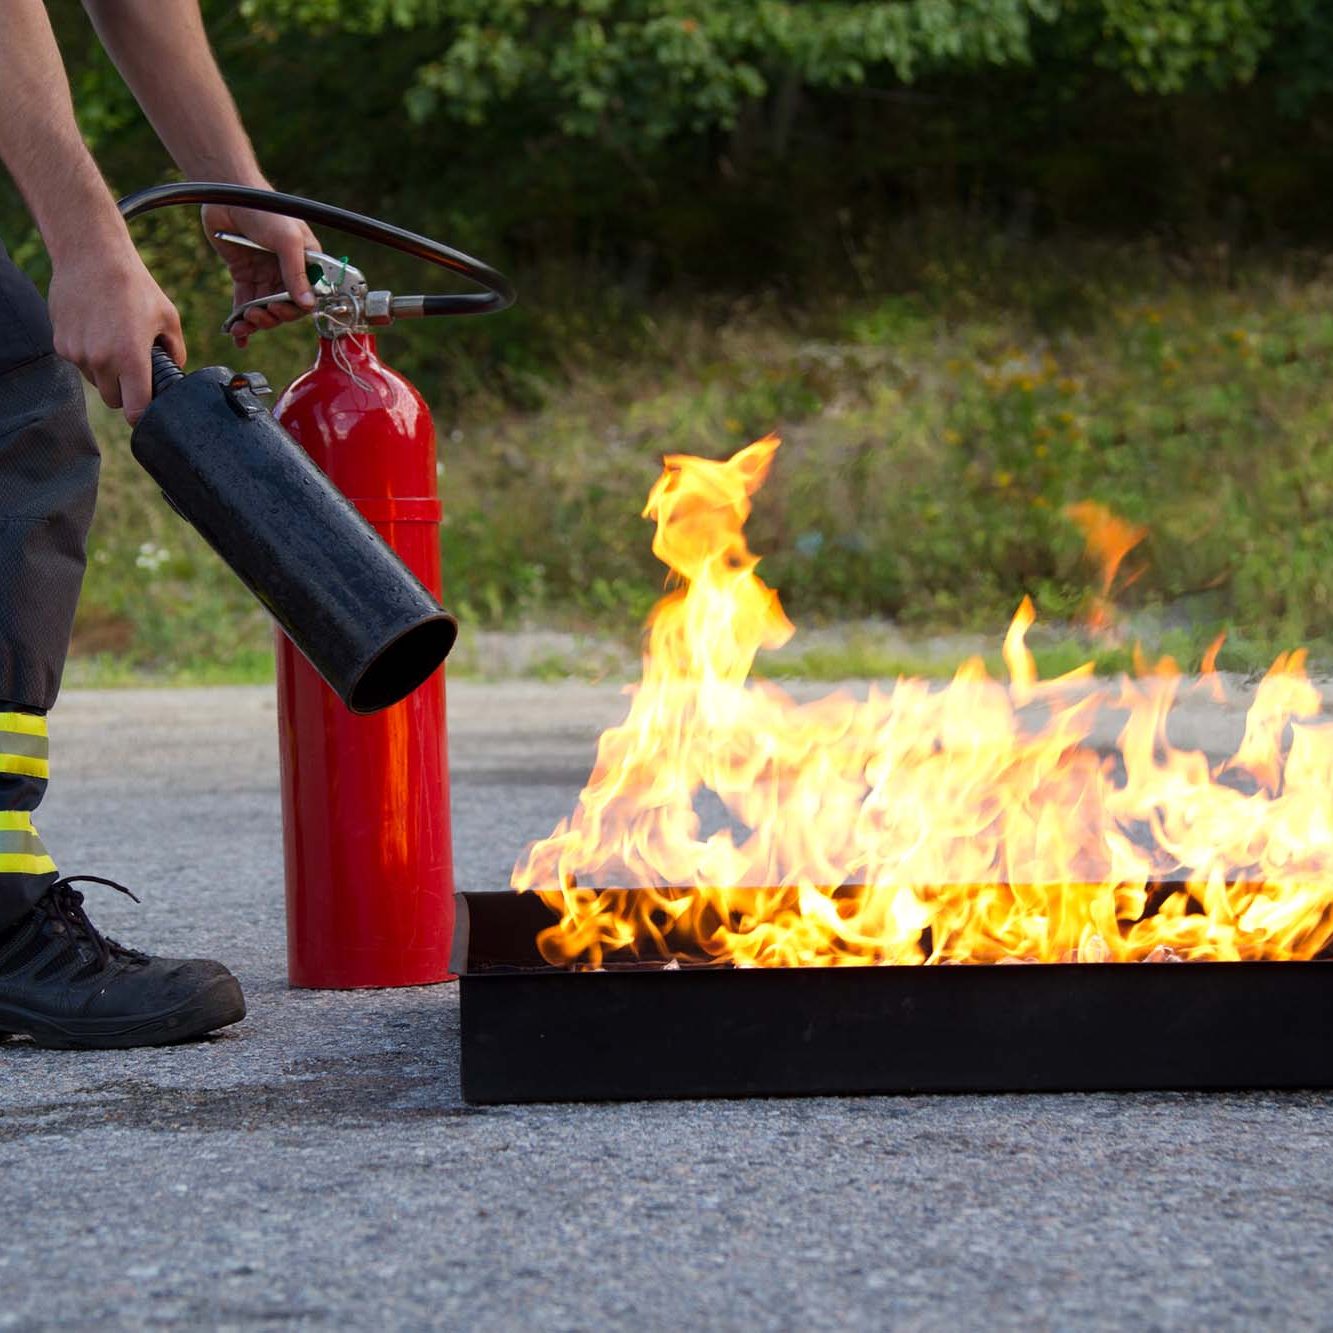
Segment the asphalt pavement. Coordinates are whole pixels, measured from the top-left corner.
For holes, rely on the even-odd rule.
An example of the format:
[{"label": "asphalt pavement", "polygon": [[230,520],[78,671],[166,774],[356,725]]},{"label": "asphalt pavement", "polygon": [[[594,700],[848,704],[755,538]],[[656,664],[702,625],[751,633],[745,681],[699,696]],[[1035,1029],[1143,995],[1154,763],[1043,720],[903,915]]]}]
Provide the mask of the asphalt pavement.
[{"label": "asphalt pavement", "polygon": [[[251,1016],[225,1036],[189,1047],[129,1053],[47,1053],[20,1042],[0,1046],[0,1329],[190,1327],[562,1329],[829,1329],[1033,1327],[1282,1328],[1333,1326],[1333,1165],[1328,1094],[881,1097],[469,1109],[458,1095],[458,1003],[453,986],[378,993],[296,993],[285,986],[275,715],[269,690],[69,692],[52,721],[56,780],[40,826],[65,871],[109,875],[141,890],[142,908],[93,888],[95,919],[128,944],[223,958],[243,979]],[[617,686],[461,683],[450,689],[456,857],[460,887],[503,888],[516,853],[568,811],[589,770],[596,734],[625,708]],[[1239,734],[1240,711],[1201,708],[1183,722],[1220,746]]]}]

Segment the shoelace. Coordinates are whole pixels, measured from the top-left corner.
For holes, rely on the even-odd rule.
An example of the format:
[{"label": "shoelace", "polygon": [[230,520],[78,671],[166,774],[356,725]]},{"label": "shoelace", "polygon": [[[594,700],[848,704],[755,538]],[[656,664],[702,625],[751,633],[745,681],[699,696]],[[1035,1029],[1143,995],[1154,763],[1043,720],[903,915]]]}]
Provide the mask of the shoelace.
[{"label": "shoelace", "polygon": [[111,888],[125,895],[137,904],[141,901],[131,890],[115,881],[92,875],[76,875],[62,878],[53,883],[47,891],[50,915],[64,924],[74,938],[86,940],[93,945],[103,966],[107,965],[113,957],[122,957],[132,961],[147,960],[147,955],[126,948],[98,931],[84,911],[84,895],[71,886],[76,883],[94,883]]}]

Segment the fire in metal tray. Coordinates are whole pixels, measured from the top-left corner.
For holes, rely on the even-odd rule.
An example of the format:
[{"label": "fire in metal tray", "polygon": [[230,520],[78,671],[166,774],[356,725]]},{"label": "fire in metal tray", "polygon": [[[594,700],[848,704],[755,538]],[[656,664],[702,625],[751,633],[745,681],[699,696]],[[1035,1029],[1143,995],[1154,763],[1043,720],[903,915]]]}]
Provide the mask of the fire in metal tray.
[{"label": "fire in metal tray", "polygon": [[[905,678],[860,700],[844,690],[807,704],[750,674],[758,650],[782,646],[794,633],[775,592],[760,579],[743,528],[779,444],[770,436],[721,461],[669,456],[644,513],[657,522],[653,551],[671,569],[668,590],[649,620],[641,683],[633,689],[628,718],[601,736],[595,768],[573,814],[519,859],[512,886],[536,892],[558,919],[537,940],[545,961],[558,967],[600,968],[616,957],[774,968],[930,963],[1309,960],[1325,951],[1333,934],[1333,733],[1299,651],[1278,657],[1257,691],[1236,753],[1219,764],[1168,739],[1170,712],[1184,691],[1221,691],[1216,675],[1186,683],[1169,659],[1143,665],[1134,678],[1098,683],[1090,665],[1055,679],[1041,680],[1024,639],[1035,613],[1025,598],[1003,643],[1008,683],[992,679],[979,659],[964,664],[945,688]],[[1092,530],[1110,579],[1139,534],[1083,505],[1072,515]],[[1111,710],[1125,717],[1114,754],[1101,754],[1089,742],[1095,723]],[[722,802],[729,825],[705,835],[696,804],[704,791]]]}]

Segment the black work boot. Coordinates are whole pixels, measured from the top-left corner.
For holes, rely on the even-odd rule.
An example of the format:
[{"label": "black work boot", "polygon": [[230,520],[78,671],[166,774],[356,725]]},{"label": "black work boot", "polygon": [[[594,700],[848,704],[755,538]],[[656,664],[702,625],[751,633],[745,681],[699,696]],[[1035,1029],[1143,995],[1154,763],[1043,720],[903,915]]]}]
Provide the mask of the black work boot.
[{"label": "black work boot", "polygon": [[218,962],[152,958],[101,936],[83,910],[83,895],[71,887],[74,882],[98,882],[135,897],[115,882],[88,875],[55,880],[28,913],[0,931],[0,1035],[28,1035],[39,1047],[101,1049],[162,1045],[195,1038],[240,1021],[247,1011],[237,978]]}]

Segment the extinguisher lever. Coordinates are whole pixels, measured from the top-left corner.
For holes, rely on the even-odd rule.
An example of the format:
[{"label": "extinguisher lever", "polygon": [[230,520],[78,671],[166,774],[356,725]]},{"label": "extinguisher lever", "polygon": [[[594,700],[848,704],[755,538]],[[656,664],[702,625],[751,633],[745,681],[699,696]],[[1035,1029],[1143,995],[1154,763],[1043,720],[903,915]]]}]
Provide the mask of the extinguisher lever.
[{"label": "extinguisher lever", "polygon": [[[317,287],[322,283],[331,291],[348,291],[363,290],[367,284],[364,274],[345,257],[340,258],[315,250],[305,250],[307,265],[307,274],[312,284]],[[241,234],[215,230],[213,239],[262,253],[275,254],[273,250]]]},{"label": "extinguisher lever", "polygon": [[[305,254],[307,262],[306,272],[317,296],[324,298],[339,295],[350,298],[359,304],[365,295],[367,284],[363,273],[345,257],[340,259],[316,250],[306,250]],[[222,325],[222,332],[230,333],[234,325],[244,319],[248,311],[274,304],[293,301],[290,292],[283,290],[249,300],[234,308]],[[237,233],[214,231],[213,238],[222,242],[266,254],[275,254],[273,250]]]},{"label": "extinguisher lever", "polygon": [[290,292],[285,290],[249,300],[234,308],[220,327],[223,333],[230,334],[235,324],[244,319],[249,311],[275,304],[293,301]]}]

